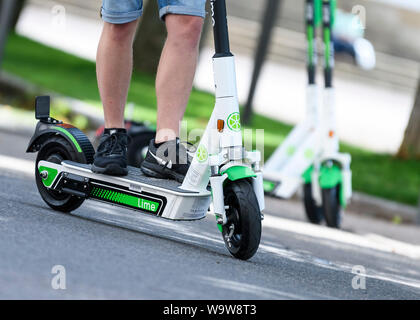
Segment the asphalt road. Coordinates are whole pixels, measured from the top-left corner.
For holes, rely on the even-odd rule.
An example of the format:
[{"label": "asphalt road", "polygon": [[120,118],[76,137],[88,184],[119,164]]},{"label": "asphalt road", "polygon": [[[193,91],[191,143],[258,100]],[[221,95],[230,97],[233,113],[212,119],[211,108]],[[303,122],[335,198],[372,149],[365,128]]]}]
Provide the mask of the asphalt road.
[{"label": "asphalt road", "polygon": [[[232,258],[225,248],[212,215],[198,222],[173,222],[90,201],[86,201],[73,215],[55,212],[47,207],[38,194],[31,171],[30,162],[34,157],[23,153],[29,137],[0,132],[0,298],[5,299],[261,299],[420,299],[420,258],[418,228],[410,226],[396,226],[380,220],[368,220],[362,216],[350,214],[346,217],[344,231],[333,231],[323,226],[313,226],[304,222],[300,204],[269,199],[266,218],[263,222],[263,236],[260,248],[251,260],[244,262]],[[66,290],[54,290],[50,284],[54,276],[51,271],[55,265],[63,265],[66,273]],[[356,264],[364,267],[361,280],[351,271]],[[365,289],[354,289],[352,285],[357,279],[359,284],[365,283]],[[96,222],[85,218],[103,220],[107,223]]]}]

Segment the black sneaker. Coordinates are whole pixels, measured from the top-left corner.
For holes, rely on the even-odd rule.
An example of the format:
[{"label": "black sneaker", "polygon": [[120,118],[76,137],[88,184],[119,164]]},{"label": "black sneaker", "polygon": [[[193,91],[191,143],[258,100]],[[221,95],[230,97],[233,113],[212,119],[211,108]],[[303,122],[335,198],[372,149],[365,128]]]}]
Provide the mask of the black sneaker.
[{"label": "black sneaker", "polygon": [[144,174],[150,177],[165,179],[173,179],[181,183],[182,183],[191,163],[192,159],[191,155],[188,153],[193,152],[180,142],[178,138],[176,140],[172,140],[161,144],[156,145],[154,139],[150,142],[148,151],[144,161],[141,163],[141,169]]},{"label": "black sneaker", "polygon": [[94,162],[92,166],[92,171],[96,173],[100,173],[117,176],[128,175],[127,162],[127,155],[128,136],[125,129],[105,129],[104,133],[100,139],[100,143],[94,158]]}]

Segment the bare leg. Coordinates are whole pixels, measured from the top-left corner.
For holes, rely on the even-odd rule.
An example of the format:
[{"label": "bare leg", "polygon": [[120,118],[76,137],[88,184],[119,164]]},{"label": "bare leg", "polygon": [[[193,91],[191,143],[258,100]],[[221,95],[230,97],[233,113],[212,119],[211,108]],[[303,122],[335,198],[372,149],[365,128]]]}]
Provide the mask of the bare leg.
[{"label": "bare leg", "polygon": [[159,143],[174,139],[179,136],[179,124],[182,119],[190,95],[198,57],[198,50],[203,21],[201,17],[182,15],[168,14],[165,19],[168,35],[161,57],[158,69],[156,81],[156,88],[158,109],[156,143]]},{"label": "bare leg", "polygon": [[124,128],[124,110],[125,106],[132,73],[133,55],[132,45],[137,25],[137,21],[124,24],[111,24],[105,22],[98,48],[97,55],[97,77],[99,90],[104,110],[105,128]]}]

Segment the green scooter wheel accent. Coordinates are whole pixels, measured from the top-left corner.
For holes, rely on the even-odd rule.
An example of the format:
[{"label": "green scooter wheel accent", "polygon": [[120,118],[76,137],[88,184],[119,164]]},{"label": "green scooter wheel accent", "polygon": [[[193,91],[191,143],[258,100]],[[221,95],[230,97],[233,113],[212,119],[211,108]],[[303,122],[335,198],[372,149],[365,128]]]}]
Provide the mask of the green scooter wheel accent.
[{"label": "green scooter wheel accent", "polygon": [[311,190],[310,190],[313,166],[312,166],[305,171],[302,177],[305,183],[304,196],[304,201],[306,213],[308,220],[314,223],[321,223],[321,215],[325,219],[327,226],[334,228],[339,228],[341,223],[342,209],[346,207],[346,203],[343,185],[342,175],[340,167],[336,164],[331,165],[333,166],[322,166],[319,175],[319,184],[321,188],[322,203],[322,207],[317,207],[314,200],[313,201]]},{"label": "green scooter wheel accent", "polygon": [[[338,186],[342,186],[343,179],[341,169],[336,163],[331,166],[321,166],[319,177],[319,184],[322,189],[328,189],[333,188]],[[303,173],[302,178],[305,184],[312,183],[312,178],[313,166],[311,166]],[[339,196],[341,206],[346,207],[345,191],[344,188],[340,187],[340,198]]]},{"label": "green scooter wheel accent", "polygon": [[232,181],[236,181],[242,179],[251,178],[256,176],[255,172],[249,167],[245,166],[233,166],[221,172],[221,174],[225,174],[225,172],[228,176],[228,179]]},{"label": "green scooter wheel accent", "polygon": [[75,138],[74,138],[72,134],[69,133],[66,129],[59,127],[56,126],[52,128],[55,130],[57,130],[63,133],[64,134],[72,141],[76,148],[78,152],[82,153],[82,150],[79,144]]},{"label": "green scooter wheel accent", "polygon": [[[222,224],[217,223],[218,230],[221,232],[223,232],[223,228]],[[217,216],[216,219],[217,221]]]},{"label": "green scooter wheel accent", "polygon": [[55,169],[42,166],[38,169],[41,176],[44,171],[47,173],[47,177],[46,178],[42,178],[42,181],[45,187],[50,187],[54,181],[58,173],[59,172]]}]

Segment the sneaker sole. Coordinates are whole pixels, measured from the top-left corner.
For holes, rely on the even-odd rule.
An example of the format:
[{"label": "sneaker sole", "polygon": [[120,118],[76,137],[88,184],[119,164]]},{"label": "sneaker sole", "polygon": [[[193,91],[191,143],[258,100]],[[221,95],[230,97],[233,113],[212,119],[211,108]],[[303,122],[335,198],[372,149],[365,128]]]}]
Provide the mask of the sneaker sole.
[{"label": "sneaker sole", "polygon": [[155,170],[142,166],[141,165],[141,170],[146,176],[159,179],[170,179],[175,180],[180,183],[182,183],[185,177],[185,176],[182,175],[172,171],[168,170],[164,173],[155,171]]},{"label": "sneaker sole", "polygon": [[128,169],[120,166],[116,164],[109,164],[105,167],[99,167],[92,164],[91,168],[92,172],[115,176],[123,176],[128,175]]}]

